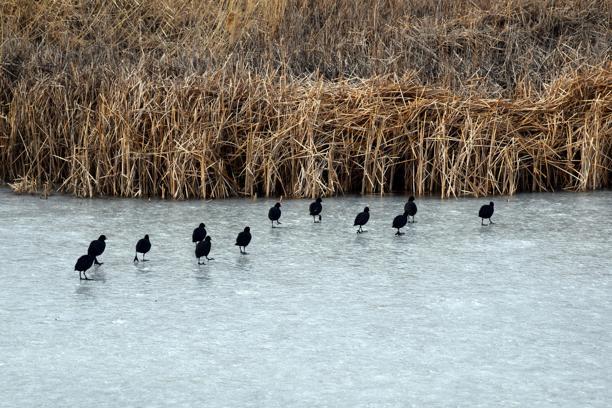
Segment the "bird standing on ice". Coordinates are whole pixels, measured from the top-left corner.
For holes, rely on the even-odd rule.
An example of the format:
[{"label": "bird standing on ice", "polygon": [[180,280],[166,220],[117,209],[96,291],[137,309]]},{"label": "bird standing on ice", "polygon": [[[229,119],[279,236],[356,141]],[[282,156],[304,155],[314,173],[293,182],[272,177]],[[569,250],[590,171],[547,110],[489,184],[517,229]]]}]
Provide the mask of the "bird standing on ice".
[{"label": "bird standing on ice", "polygon": [[415,198],[414,196],[410,196],[407,203],[405,204],[404,211],[409,216],[412,218],[412,223],[414,223],[414,216],[417,212],[417,207],[415,203],[414,202]]},{"label": "bird standing on ice", "polygon": [[[237,237],[235,245],[239,247],[241,254],[247,254],[246,251],[246,246],[248,246],[251,240],[250,226],[249,228],[248,226],[244,228],[243,232],[240,232]],[[243,250],[244,247],[244,252]]]},{"label": "bird standing on ice", "polygon": [[[309,207],[309,211],[311,216],[313,217],[314,223],[320,223],[321,221],[322,204],[322,200],[320,197],[316,199],[316,201],[311,203]],[[318,220],[317,222],[317,218],[318,216]]]},{"label": "bird standing on ice", "polygon": [[145,258],[145,254],[151,249],[151,245],[148,234],[147,236],[146,234],[143,239],[141,239],[137,242],[136,249],[136,253],[134,258],[134,262],[139,262],[138,256],[137,258],[138,253],[142,253],[143,254],[142,261],[146,262]]},{"label": "bird standing on ice", "polygon": [[370,216],[369,211],[369,207],[366,206],[363,211],[359,213],[356,217],[354,222],[354,226],[359,226],[359,228],[356,233],[360,233],[364,232],[362,228],[363,225],[367,224],[368,221]]},{"label": "bird standing on ice", "polygon": [[93,280],[86,276],[86,271],[93,265],[95,258],[94,256],[88,254],[82,256],[78,258],[77,262],[76,262],[74,270],[79,272],[80,280]]},{"label": "bird standing on ice", "polygon": [[268,213],[268,218],[271,220],[272,224],[272,228],[274,228],[274,223],[276,220],[276,223],[280,225],[281,224],[278,220],[280,219],[281,215],[281,209],[280,211],[281,204],[282,203],[278,202],[272,207],[271,207]]},{"label": "bird standing on ice", "polygon": [[88,249],[88,255],[93,256],[94,258],[94,264],[97,265],[101,265],[104,263],[102,263],[97,260],[97,256],[99,256],[104,252],[106,244],[105,243],[106,237],[105,235],[101,235],[98,239],[91,242]]},{"label": "bird standing on ice", "polygon": [[202,265],[205,263],[201,262],[200,263],[200,258],[204,257],[209,261],[215,259],[213,258],[208,258],[211,248],[211,238],[210,236],[206,236],[206,237],[203,241],[199,241],[196,246],[195,253],[195,255],[198,259],[198,265]]},{"label": "bird standing on ice", "polygon": [[404,213],[395,217],[393,221],[392,227],[397,229],[396,236],[404,235],[404,233],[400,232],[401,228],[405,227],[408,221],[408,214],[409,213],[405,212]]},{"label": "bird standing on ice", "polygon": [[484,219],[488,219],[489,220],[489,224],[494,224],[491,219],[492,216],[494,212],[494,204],[495,203],[491,202],[487,205],[484,205],[480,208],[478,216],[481,218],[481,225],[485,225],[484,223]]}]

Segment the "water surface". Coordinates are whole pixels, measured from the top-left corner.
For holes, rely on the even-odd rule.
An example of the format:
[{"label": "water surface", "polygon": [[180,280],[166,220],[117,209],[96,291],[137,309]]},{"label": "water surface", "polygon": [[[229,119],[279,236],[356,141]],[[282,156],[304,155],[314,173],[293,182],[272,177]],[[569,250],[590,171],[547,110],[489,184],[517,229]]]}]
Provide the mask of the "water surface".
[{"label": "water surface", "polygon": [[[402,211],[406,197],[351,197],[324,199],[323,223],[314,225],[307,214],[308,200],[284,200],[281,228],[272,230],[266,216],[273,200],[238,200],[178,202],[111,199],[82,200],[54,195],[47,200],[0,191],[0,406],[110,407],[125,406],[288,407],[526,406],[605,407],[612,405],[612,301],[611,280],[612,192],[536,194],[497,199],[493,226],[481,227],[477,211],[488,199],[416,199],[420,210],[405,236],[395,237],[390,220]],[[99,259],[105,263],[90,274],[96,281],[79,281],[73,264],[87,249],[88,243],[102,233],[108,237],[107,250]],[[199,267],[194,258],[190,232],[202,221],[213,238],[212,262]],[[134,244],[147,232],[153,245],[146,264],[133,265]],[[251,225],[254,240],[243,257],[232,243],[245,225]],[[373,214],[365,234],[357,235],[351,221],[366,204]]]}]

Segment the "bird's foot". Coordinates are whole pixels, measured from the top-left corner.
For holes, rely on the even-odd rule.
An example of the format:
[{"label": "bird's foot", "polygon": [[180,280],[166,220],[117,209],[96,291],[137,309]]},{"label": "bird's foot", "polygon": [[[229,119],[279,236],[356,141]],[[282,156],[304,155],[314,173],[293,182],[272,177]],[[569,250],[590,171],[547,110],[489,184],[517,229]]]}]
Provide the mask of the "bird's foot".
[{"label": "bird's foot", "polygon": [[198,262],[198,265],[205,265],[205,263],[203,262]]},{"label": "bird's foot", "polygon": [[95,265],[99,265],[100,266],[104,264],[105,263],[100,262],[96,262],[98,261],[94,262]]},{"label": "bird's foot", "polygon": [[210,258],[206,257],[207,260],[209,261],[214,260],[214,258]]}]

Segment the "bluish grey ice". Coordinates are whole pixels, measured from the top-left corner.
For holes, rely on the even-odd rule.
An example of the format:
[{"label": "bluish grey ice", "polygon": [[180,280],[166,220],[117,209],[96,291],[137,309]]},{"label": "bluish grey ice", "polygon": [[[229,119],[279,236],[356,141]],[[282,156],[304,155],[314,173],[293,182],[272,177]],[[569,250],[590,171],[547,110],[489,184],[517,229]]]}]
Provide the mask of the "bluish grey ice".
[{"label": "bluish grey ice", "polygon": [[[54,195],[47,200],[0,191],[0,406],[125,407],[316,407],[499,406],[609,407],[612,403],[612,296],[611,283],[612,192],[532,194],[495,198],[494,226],[481,227],[477,210],[491,198],[446,200],[417,198],[419,210],[416,224],[408,224],[402,237],[394,236],[393,217],[402,212],[406,197],[363,197],[325,198],[323,222],[315,225],[307,210],[311,200],[284,200],[282,225],[272,230],[266,213],[276,200],[238,200],[181,202],[110,199],[82,200]],[[87,273],[96,281],[79,281],[74,262],[101,233],[108,238],[101,265]],[[198,267],[190,233],[202,221],[212,237],[214,261]],[[149,233],[153,246],[145,264],[132,264],[136,240]],[[248,224],[254,237],[246,255],[240,255],[234,237]],[[352,218],[367,205],[372,213],[364,234],[356,234]]]}]

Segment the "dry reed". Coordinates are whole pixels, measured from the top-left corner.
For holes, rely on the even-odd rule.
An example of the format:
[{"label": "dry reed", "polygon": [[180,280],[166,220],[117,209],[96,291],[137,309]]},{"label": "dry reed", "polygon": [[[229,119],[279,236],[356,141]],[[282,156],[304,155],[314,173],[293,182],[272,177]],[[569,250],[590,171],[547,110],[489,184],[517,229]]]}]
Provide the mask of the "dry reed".
[{"label": "dry reed", "polygon": [[0,56],[0,178],[27,190],[44,185],[79,196],[167,197],[176,199],[263,195],[307,196],[400,191],[446,196],[512,194],[518,191],[583,190],[610,186],[612,171],[612,78],[610,61],[610,9],[606,2],[571,0],[551,2],[519,1],[375,1],[367,7],[348,2],[270,0],[265,2],[226,0],[220,3],[190,0],[172,2],[8,0],[1,5]]}]

